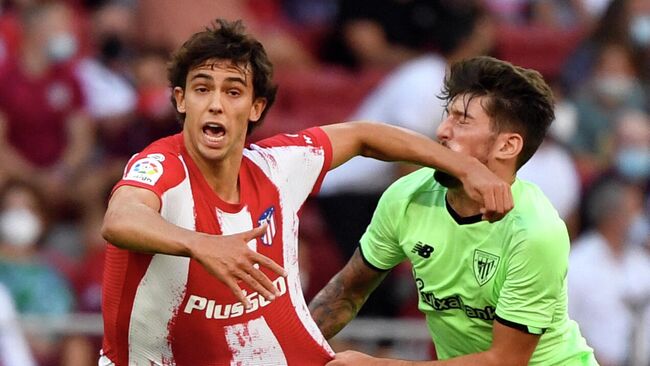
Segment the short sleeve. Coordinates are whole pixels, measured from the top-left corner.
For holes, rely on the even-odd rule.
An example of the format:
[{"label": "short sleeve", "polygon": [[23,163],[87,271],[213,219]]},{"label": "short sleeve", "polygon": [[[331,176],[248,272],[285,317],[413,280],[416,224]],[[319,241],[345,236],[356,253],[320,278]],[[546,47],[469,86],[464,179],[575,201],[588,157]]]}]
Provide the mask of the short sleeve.
[{"label": "short sleeve", "polygon": [[403,215],[402,200],[398,195],[399,191],[399,186],[394,183],[382,196],[374,213],[371,221],[366,231],[360,241],[360,249],[365,262],[376,269],[383,270],[388,270],[399,264],[405,259],[405,255],[399,244],[399,236],[398,231],[399,223]]},{"label": "short sleeve", "polygon": [[516,241],[506,262],[506,270],[504,283],[500,293],[496,311],[497,319],[506,325],[510,323],[524,327],[525,331],[532,334],[542,334],[551,325],[556,309],[566,299],[563,294],[568,266],[569,241],[565,226],[558,223],[515,234]]},{"label": "short sleeve", "polygon": [[294,134],[280,134],[260,141],[254,144],[255,150],[258,152],[264,151],[264,155],[269,158],[278,169],[274,173],[281,172],[280,176],[290,177],[294,180],[300,180],[301,178],[316,177],[310,189],[311,195],[318,192],[325,176],[331,165],[332,157],[332,149],[330,140],[326,133],[319,127],[314,127]]},{"label": "short sleeve", "polygon": [[314,127],[297,133],[276,135],[253,144],[243,151],[244,157],[256,165],[277,189],[285,207],[290,207],[296,211],[300,209],[310,194],[316,194],[319,190],[325,175],[330,168],[332,157],[332,149],[330,141],[326,133],[320,127]]},{"label": "short sleeve", "polygon": [[151,191],[159,197],[166,191],[182,182],[186,175],[186,171],[179,155],[163,148],[152,147],[146,149],[140,153],[134,155],[128,162],[124,170],[122,178],[113,188],[113,192],[119,187],[127,185],[146,189]]}]

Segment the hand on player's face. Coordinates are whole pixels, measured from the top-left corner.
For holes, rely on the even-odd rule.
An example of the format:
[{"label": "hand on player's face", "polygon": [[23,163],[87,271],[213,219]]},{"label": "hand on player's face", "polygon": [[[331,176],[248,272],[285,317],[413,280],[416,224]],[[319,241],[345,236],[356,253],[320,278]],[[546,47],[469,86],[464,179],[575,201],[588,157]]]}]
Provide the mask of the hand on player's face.
[{"label": "hand on player's face", "polygon": [[500,219],[513,208],[513,201],[509,182],[504,181],[491,172],[487,166],[492,158],[491,152],[494,148],[495,138],[495,133],[491,127],[490,117],[486,113],[483,106],[487,101],[487,97],[481,96],[460,95],[454,98],[447,111],[447,116],[438,127],[437,136],[440,143],[454,151],[468,155],[476,159],[468,166],[464,177],[459,177],[464,189],[471,198],[482,204],[483,219],[492,222]]},{"label": "hand on player's face", "polygon": [[203,235],[201,241],[196,243],[192,249],[192,257],[198,261],[206,270],[228,286],[245,307],[249,309],[250,305],[237,281],[243,281],[269,301],[274,300],[280,293],[272,282],[255,264],[267,268],[281,276],[287,277],[286,271],[271,259],[248,248],[247,243],[251,240],[261,237],[266,231],[267,225],[263,224],[251,230],[237,234],[217,236],[211,235]]},{"label": "hand on player's face", "polygon": [[514,206],[510,184],[502,179],[498,177],[483,164],[476,160],[475,166],[470,168],[467,175],[462,179],[463,187],[469,196],[474,200],[482,203],[481,212],[484,220],[492,222],[502,219]]}]

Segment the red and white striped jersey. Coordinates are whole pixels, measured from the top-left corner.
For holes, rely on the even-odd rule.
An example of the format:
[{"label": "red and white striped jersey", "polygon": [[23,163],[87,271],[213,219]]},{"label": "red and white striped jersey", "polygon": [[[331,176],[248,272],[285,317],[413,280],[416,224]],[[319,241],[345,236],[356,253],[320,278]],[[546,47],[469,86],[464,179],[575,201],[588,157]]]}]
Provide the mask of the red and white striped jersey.
[{"label": "red and white striped jersey", "polygon": [[248,246],[284,267],[288,273],[286,279],[266,269],[260,268],[275,284],[282,295],[269,302],[241,282],[242,289],[247,290],[252,309],[246,310],[226,286],[210,274],[196,261],[186,257],[138,253],[108,245],[103,285],[104,338],[101,362],[118,365],[252,365],[324,365],[334,354],[310,315],[301,290],[298,269],[298,211],[308,196],[317,191],[330,165],[332,154],[330,141],[322,130],[317,127],[294,134],[277,135],[245,148],[239,174],[240,190],[240,204],[232,204],[222,201],[209,186],[185,149],[181,133],[156,141],[130,160],[120,181],[115,188],[125,185],[141,187],[153,191],[161,200],[160,214],[169,222],[187,229],[213,234],[232,234],[249,230],[265,221],[269,223],[267,232],[261,239],[249,241]]}]

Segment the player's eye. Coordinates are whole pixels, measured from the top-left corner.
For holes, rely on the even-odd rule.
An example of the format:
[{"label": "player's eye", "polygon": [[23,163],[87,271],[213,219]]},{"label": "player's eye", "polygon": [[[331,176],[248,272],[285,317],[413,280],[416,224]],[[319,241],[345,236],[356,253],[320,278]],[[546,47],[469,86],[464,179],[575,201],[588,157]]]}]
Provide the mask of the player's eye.
[{"label": "player's eye", "polygon": [[239,96],[243,93],[238,89],[228,89],[227,92],[227,94],[234,97]]}]

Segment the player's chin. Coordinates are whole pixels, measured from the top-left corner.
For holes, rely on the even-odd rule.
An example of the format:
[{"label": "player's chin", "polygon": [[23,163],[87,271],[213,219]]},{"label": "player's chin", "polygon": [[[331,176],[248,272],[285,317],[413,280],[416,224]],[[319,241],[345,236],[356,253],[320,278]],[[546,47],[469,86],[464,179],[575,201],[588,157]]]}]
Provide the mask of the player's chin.
[{"label": "player's chin", "polygon": [[200,146],[199,150],[201,157],[207,161],[218,161],[223,159],[226,153],[225,149],[223,148],[218,148],[206,146]]}]

